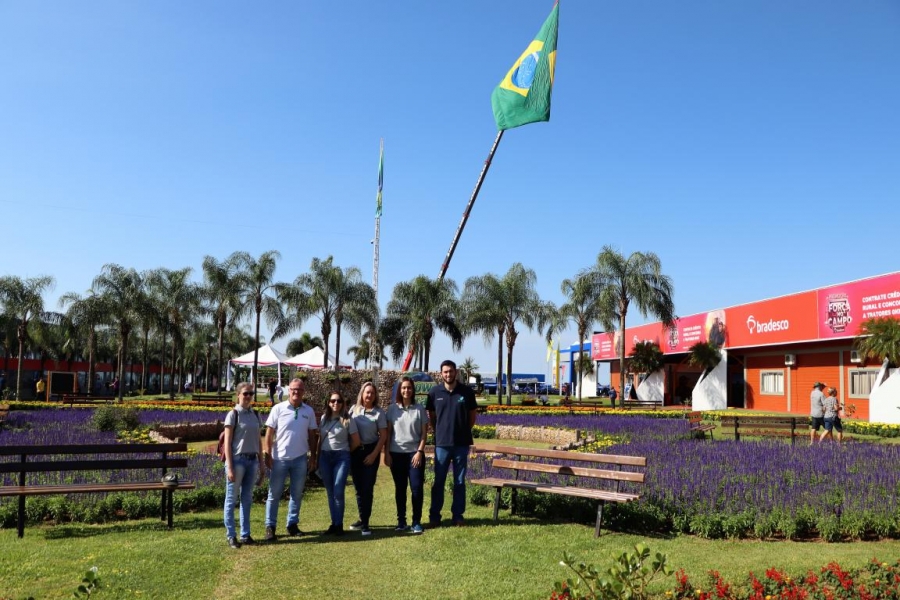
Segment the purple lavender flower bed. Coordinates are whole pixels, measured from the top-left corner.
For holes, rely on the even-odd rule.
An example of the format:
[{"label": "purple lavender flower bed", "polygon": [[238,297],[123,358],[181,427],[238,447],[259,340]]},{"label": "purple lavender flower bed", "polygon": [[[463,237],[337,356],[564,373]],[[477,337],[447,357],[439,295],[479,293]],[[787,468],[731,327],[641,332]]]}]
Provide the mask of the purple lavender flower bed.
[{"label": "purple lavender flower bed", "polygon": [[601,434],[621,436],[628,436],[634,439],[642,437],[667,438],[683,438],[689,435],[689,422],[684,419],[665,419],[635,416],[599,415],[514,415],[488,414],[478,416],[478,425],[502,425],[536,427],[549,427],[581,430],[594,434]]},{"label": "purple lavender flower bed", "polygon": [[[634,508],[613,508],[638,514],[637,520],[652,518],[664,522],[664,528],[711,537],[776,536],[799,537],[820,535],[829,539],[900,536],[896,516],[900,511],[897,492],[900,488],[900,446],[860,443],[837,445],[791,445],[773,440],[754,442],[718,441],[711,443],[688,439],[645,439],[633,435],[631,442],[611,446],[603,453],[647,456],[646,480],[643,486],[629,485],[620,489],[640,493],[642,497]],[[520,478],[586,487],[611,487],[606,483],[593,480],[522,472]],[[469,463],[468,478],[508,477],[510,473],[492,469],[489,457],[479,457]]]},{"label": "purple lavender flower bed", "polygon": [[[32,411],[12,411],[0,432],[0,444],[7,446],[16,445],[31,445],[48,446],[70,444],[116,444],[116,433],[98,431],[92,427],[91,419],[95,410],[47,409]],[[29,473],[29,484],[108,482],[147,480],[160,476],[158,469],[146,472],[137,471],[104,472],[78,471],[62,473]],[[187,468],[178,471],[180,479],[194,482],[198,488],[207,485],[221,485],[222,474],[221,463],[215,455],[201,453],[191,453]],[[141,411],[141,423],[167,422],[177,423],[190,422],[208,422],[217,418],[217,414],[203,411],[177,412],[157,410]],[[1,485],[16,485],[17,474],[5,474],[0,480]],[[18,461],[18,457],[1,457],[7,461]],[[15,498],[5,500],[14,503]]]}]

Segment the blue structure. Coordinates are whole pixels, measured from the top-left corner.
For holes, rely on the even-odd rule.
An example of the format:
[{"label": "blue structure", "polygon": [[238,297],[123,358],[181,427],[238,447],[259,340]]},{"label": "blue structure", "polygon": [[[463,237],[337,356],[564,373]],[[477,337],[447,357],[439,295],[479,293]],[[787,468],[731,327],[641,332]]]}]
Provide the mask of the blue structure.
[{"label": "blue structure", "polygon": [[[532,386],[536,383],[542,386],[545,382],[545,374],[531,373],[513,373],[512,376],[513,385]],[[495,376],[481,376],[481,382],[486,394],[492,394],[496,393],[497,385]],[[501,379],[503,388],[505,388],[507,381],[505,372]]]}]

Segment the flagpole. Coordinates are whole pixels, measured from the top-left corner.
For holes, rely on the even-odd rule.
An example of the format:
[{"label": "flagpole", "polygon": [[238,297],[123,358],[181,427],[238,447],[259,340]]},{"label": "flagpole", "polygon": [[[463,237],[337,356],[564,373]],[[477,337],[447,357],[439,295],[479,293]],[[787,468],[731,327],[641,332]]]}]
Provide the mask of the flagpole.
[{"label": "flagpole", "polygon": [[[442,281],[445,276],[460,239],[486,176],[492,163],[493,158],[505,130],[500,129],[497,134],[479,176],[473,191],[464,211],[448,251],[442,264],[437,280]],[[403,372],[409,369],[413,356],[413,351],[411,348],[405,358],[402,368]]]},{"label": "flagpole", "polygon": [[[378,299],[378,285],[380,250],[380,223],[382,210],[381,210],[383,178],[383,157],[384,145],[383,138],[380,139],[380,147],[379,175],[378,194],[378,202],[375,221],[375,236],[373,242],[373,286],[376,303]],[[379,376],[377,357],[377,336],[375,331],[371,332],[369,360],[372,364],[373,372],[373,382],[377,388]]]},{"label": "flagpole", "polygon": [[504,132],[502,129],[498,131],[490,151],[489,155],[485,161],[484,165],[457,229],[438,276],[439,281],[444,278],[448,269],[456,248],[466,225],[470,214],[481,188],[482,184],[492,163],[493,158]]}]

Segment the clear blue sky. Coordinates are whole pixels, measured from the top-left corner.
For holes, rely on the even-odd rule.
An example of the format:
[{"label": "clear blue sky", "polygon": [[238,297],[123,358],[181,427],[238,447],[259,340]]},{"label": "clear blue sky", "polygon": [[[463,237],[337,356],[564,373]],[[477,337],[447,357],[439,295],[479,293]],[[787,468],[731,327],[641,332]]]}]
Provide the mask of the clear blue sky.
[{"label": "clear blue sky", "polygon": [[[489,95],[549,14],[552,1],[366,2],[79,2],[18,0],[0,3],[0,220],[5,248],[0,274],[55,276],[58,282],[50,306],[65,291],[84,291],[106,262],[142,269],[198,267],[206,253],[222,258],[236,250],[282,252],[277,279],[293,280],[316,255],[371,273],[378,142],[384,136],[386,152],[379,298],[384,306],[395,283],[423,273],[435,277],[495,133]],[[897,270],[896,213],[900,176],[900,4],[894,0],[604,1],[562,0],[552,120],[507,131],[450,269],[456,282],[491,271],[502,275],[516,260],[536,269],[542,297],[560,303],[559,282],[592,263],[602,246],[656,252],[675,283],[677,313],[684,315]],[[522,336],[513,370],[545,372],[545,345],[535,336]],[[472,355],[487,373],[497,352],[472,338],[456,358]],[[443,337],[434,348],[438,359],[451,354]]]}]

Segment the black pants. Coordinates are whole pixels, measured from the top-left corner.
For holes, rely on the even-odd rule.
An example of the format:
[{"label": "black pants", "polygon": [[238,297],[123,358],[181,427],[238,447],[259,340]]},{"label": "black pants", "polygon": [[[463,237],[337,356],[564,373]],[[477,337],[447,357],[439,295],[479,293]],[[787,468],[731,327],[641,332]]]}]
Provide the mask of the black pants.
[{"label": "black pants", "polygon": [[412,524],[421,524],[422,509],[424,494],[424,467],[425,463],[424,456],[418,469],[411,466],[411,462],[416,453],[400,453],[390,452],[391,458],[391,472],[394,482],[398,524],[406,526],[406,509],[407,483],[410,487],[412,502]]},{"label": "black pants", "polygon": [[372,510],[374,488],[376,481],[378,468],[381,461],[380,455],[371,465],[364,464],[364,459],[373,452],[377,443],[363,445],[352,453],[351,460],[351,472],[355,489],[360,521],[365,525],[368,525]]}]

